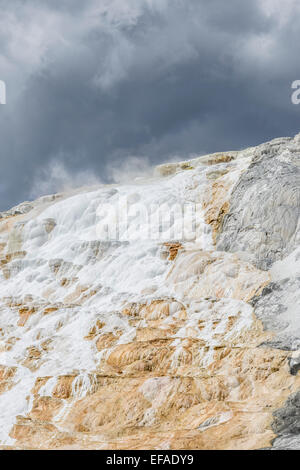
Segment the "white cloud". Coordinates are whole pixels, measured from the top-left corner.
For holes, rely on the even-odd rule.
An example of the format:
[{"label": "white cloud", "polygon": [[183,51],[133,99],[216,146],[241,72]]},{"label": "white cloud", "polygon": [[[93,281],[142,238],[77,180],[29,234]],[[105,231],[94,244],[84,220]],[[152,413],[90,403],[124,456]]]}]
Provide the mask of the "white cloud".
[{"label": "white cloud", "polygon": [[49,163],[46,168],[40,169],[34,176],[30,197],[34,199],[42,195],[54,194],[61,192],[67,192],[79,188],[87,186],[92,186],[101,184],[100,180],[92,171],[86,170],[77,172],[69,170],[62,162],[62,155],[58,156]]},{"label": "white cloud", "polygon": [[138,178],[148,176],[153,174],[153,166],[150,162],[148,158],[144,157],[131,156],[126,158],[121,162],[114,163],[110,164],[107,168],[107,175],[113,182],[118,183],[129,183]]},{"label": "white cloud", "polygon": [[271,17],[275,17],[278,23],[278,25],[283,26],[290,21],[293,16],[300,11],[300,6],[298,0],[261,0],[260,5],[262,10],[266,16]]}]

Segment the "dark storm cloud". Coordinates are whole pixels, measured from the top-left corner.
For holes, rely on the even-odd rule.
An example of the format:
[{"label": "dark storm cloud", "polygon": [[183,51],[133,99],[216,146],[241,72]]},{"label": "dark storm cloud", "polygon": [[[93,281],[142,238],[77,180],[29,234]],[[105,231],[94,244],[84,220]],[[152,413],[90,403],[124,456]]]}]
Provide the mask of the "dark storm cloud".
[{"label": "dark storm cloud", "polygon": [[214,0],[130,0],[42,1],[0,0],[0,79],[7,81],[7,105],[0,107],[0,153],[1,165],[0,188],[0,210],[36,194],[46,192],[53,187],[44,183],[55,180],[54,191],[63,178],[74,178],[76,184],[90,182],[93,178],[106,181],[111,177],[111,165],[117,166],[130,155],[148,158],[151,163],[159,163],[170,157],[238,148],[259,143],[277,136],[296,134],[299,130],[300,107],[291,104],[291,82],[300,78],[298,51],[300,28],[300,10],[296,1],[261,0],[249,2]]}]

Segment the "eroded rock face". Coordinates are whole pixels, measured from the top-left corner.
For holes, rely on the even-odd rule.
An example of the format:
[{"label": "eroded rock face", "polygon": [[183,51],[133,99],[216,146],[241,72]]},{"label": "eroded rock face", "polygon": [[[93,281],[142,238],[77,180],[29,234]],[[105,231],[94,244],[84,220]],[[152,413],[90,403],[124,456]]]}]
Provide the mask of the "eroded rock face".
[{"label": "eroded rock face", "polygon": [[[281,139],[239,152],[220,153],[158,167],[152,178],[117,186],[107,186],[42,198],[35,202],[23,204],[0,216],[0,438],[2,447],[17,449],[232,449],[299,448],[300,338],[299,299],[300,264],[299,237],[300,142],[297,136],[293,139]],[[172,230],[167,230],[163,223],[158,227],[143,216],[145,212],[184,204],[193,205],[183,235],[175,237],[182,223],[180,211],[174,212]],[[121,223],[117,237],[105,238],[107,229],[114,233],[115,217],[107,218],[107,207],[114,208],[121,204],[123,213],[128,203],[131,209],[128,225]]]},{"label": "eroded rock face", "polygon": [[247,171],[242,175],[231,196],[229,212],[224,216],[222,229],[218,237],[217,247],[226,251],[239,251],[248,252],[254,255],[255,264],[262,269],[269,269],[274,261],[281,259],[299,246],[300,178],[300,163],[299,159],[300,143],[299,135],[293,141],[283,140],[274,141],[258,148]]}]

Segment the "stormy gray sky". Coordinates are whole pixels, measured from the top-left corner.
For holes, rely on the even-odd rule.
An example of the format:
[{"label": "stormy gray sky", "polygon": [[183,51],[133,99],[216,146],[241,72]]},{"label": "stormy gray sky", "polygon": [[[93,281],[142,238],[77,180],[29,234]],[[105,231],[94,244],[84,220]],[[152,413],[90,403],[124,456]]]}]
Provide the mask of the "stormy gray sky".
[{"label": "stormy gray sky", "polygon": [[300,30],[300,5],[298,0],[209,0],[0,0],[0,79],[7,83],[7,104],[0,107],[0,211],[34,196],[59,190],[68,181],[75,185],[112,180],[123,165],[142,167],[172,159],[183,159],[190,155],[240,148],[257,144],[275,137],[295,134],[300,131],[300,106],[291,104],[291,83],[300,78],[299,48]]}]

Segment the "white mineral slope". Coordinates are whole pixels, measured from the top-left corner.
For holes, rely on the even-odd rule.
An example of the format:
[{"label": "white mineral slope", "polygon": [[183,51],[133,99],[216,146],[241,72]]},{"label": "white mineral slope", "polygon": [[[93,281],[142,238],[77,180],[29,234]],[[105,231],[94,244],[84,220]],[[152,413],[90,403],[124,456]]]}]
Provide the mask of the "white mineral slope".
[{"label": "white mineral slope", "polygon": [[[251,393],[245,392],[246,382],[236,364],[226,363],[218,374],[214,372],[220,363],[219,349],[226,347],[241,351],[258,347],[262,342],[279,351],[293,351],[295,359],[285,355],[284,360],[297,365],[297,351],[300,347],[299,280],[299,171],[300,142],[297,136],[293,139],[281,139],[239,152],[228,152],[199,157],[186,162],[163,165],[155,169],[151,177],[119,185],[103,185],[70,193],[44,197],[32,203],[25,203],[2,214],[0,220],[0,377],[0,442],[2,446],[41,448],[50,448],[58,433],[68,433],[70,444],[56,441],[55,448],[75,447],[116,448],[133,444],[110,439],[99,425],[71,423],[82,403],[90,397],[101,397],[99,382],[101,376],[130,376],[134,364],[154,361],[149,378],[143,368],[139,390],[149,389],[144,384],[154,376],[164,377],[163,387],[173,377],[210,376],[213,381],[228,374],[225,408],[207,411],[203,404],[212,405],[209,391],[199,403],[199,390],[183,409],[188,413],[197,405],[197,425],[180,410],[174,418],[185,429],[191,426],[195,447],[207,448],[198,435],[213,432],[236,418],[236,408],[230,408],[229,401],[240,407],[247,394],[247,405],[260,417],[264,415],[261,395],[251,401]],[[213,448],[244,447],[254,448],[265,446],[277,435],[269,417],[265,419],[259,437],[253,430],[236,442],[217,437]],[[160,426],[159,409],[170,395],[158,391],[134,423],[149,434],[148,448],[158,445],[151,433],[152,425]],[[21,426],[37,426],[34,416],[47,398],[52,408],[39,414],[39,422],[51,423],[50,438],[24,438]],[[295,378],[283,364],[284,374],[290,375],[285,390],[277,394],[271,411],[283,405],[289,395],[297,391]],[[144,353],[155,338],[164,338],[168,343],[168,351],[159,365],[154,364],[158,351]],[[184,433],[174,441],[165,423],[160,432],[165,446],[176,448],[186,445]],[[70,393],[58,397],[57,387],[63,377],[72,377]],[[168,315],[163,316],[157,306],[159,302],[166,302]],[[143,315],[139,309],[146,305],[151,310]],[[143,344],[144,349],[133,354],[132,349]],[[114,430],[118,425],[111,417],[110,425]],[[263,332],[259,319],[270,334]]]}]

